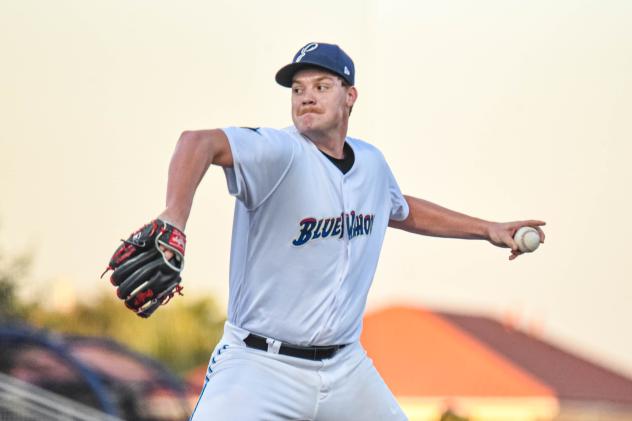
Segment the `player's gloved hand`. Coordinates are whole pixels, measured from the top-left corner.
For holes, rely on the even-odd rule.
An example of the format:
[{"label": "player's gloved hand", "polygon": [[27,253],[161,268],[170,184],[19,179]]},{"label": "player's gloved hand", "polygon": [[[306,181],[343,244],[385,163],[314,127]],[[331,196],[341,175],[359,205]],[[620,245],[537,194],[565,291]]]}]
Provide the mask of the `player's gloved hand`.
[{"label": "player's gloved hand", "polygon": [[502,223],[490,223],[488,230],[488,241],[497,247],[511,248],[511,253],[508,260],[512,260],[524,253],[519,250],[519,249],[513,237],[515,233],[520,227],[527,226],[534,227],[538,232],[540,236],[540,241],[543,243],[545,239],[545,235],[543,231],[540,227],[546,224],[544,221],[536,220],[527,220],[523,221],[517,221]]},{"label": "player's gloved hand", "polygon": [[117,286],[117,296],[124,301],[125,305],[141,317],[148,317],[162,304],[166,304],[176,293],[182,295],[181,279],[180,274],[183,268],[186,237],[184,233],[173,225],[159,219],[155,219],[130,235],[115,251],[104,274],[109,270],[113,270],[110,280],[113,285]]}]

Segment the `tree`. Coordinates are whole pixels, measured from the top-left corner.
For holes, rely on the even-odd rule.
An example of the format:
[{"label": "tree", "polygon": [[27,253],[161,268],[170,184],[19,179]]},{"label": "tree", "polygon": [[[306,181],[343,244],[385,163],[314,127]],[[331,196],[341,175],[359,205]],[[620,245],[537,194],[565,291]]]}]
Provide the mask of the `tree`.
[{"label": "tree", "polygon": [[161,307],[149,319],[142,319],[127,309],[111,290],[89,297],[82,297],[82,301],[68,311],[62,312],[48,308],[37,301],[27,303],[19,298],[18,290],[27,275],[32,259],[30,253],[23,253],[14,257],[8,257],[4,250],[0,249],[0,323],[24,321],[41,328],[46,328],[62,333],[109,337],[139,352],[156,358],[172,369],[181,373],[207,362],[212,349],[222,335],[225,317],[211,296],[186,297],[176,297],[166,306]]},{"label": "tree", "polygon": [[440,421],[468,421],[468,418],[463,417],[456,414],[451,410],[449,409],[442,414]]},{"label": "tree", "polygon": [[31,256],[26,253],[13,257],[9,257],[0,249],[0,323],[3,322],[24,318],[28,311],[29,307],[20,301],[17,296],[17,286],[21,280],[23,280],[27,273],[31,262]]},{"label": "tree", "polygon": [[137,316],[126,308],[124,304],[110,293],[102,293],[94,298],[81,302],[68,312],[62,313],[45,309],[40,307],[29,314],[29,319],[33,324],[63,333],[97,336],[105,336],[116,340],[139,352],[152,356],[177,372],[182,373],[207,362],[213,347],[220,338],[223,331],[224,316],[210,296],[193,298],[189,297],[176,297],[169,304],[158,309],[150,318],[144,319]]}]

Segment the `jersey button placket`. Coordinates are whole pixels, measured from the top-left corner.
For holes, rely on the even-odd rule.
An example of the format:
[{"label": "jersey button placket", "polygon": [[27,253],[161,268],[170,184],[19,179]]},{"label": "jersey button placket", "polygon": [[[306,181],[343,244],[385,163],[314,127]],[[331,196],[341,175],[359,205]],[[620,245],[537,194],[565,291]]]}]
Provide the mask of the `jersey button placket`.
[{"label": "jersey button placket", "polygon": [[[350,260],[350,239],[348,235],[348,228],[345,224],[344,229],[343,238],[345,242],[345,256],[344,263],[340,275],[339,286],[341,285],[348,271]],[[341,178],[340,190],[343,204],[343,211],[345,215],[345,223],[348,221],[346,214],[351,212],[352,210],[348,201],[347,202],[346,187],[347,182],[345,174]]]}]

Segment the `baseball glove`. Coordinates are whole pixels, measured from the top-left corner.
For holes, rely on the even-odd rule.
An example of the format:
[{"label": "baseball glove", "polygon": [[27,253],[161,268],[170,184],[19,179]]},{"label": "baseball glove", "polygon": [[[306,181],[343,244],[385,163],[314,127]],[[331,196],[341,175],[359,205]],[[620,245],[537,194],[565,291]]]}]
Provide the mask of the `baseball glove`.
[{"label": "baseball glove", "polygon": [[[167,303],[176,293],[182,295],[181,278],[180,274],[183,268],[186,237],[184,233],[177,228],[157,218],[135,232],[117,248],[102,276],[110,270],[113,270],[110,280],[113,285],[117,287],[117,296],[124,301],[126,306],[141,317],[147,318],[161,305]],[[173,256],[168,260],[162,247],[173,252]]]}]

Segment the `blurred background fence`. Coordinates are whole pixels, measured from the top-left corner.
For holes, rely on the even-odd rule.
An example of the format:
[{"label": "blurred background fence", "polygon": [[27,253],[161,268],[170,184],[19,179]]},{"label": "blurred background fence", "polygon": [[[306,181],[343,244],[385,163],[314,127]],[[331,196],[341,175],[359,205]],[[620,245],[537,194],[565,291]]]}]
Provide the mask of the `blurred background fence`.
[{"label": "blurred background fence", "polygon": [[44,419],[51,421],[121,421],[121,418],[116,417],[94,409],[88,406],[38,387],[26,382],[21,381],[14,377],[0,373],[0,421],[39,421]]}]

